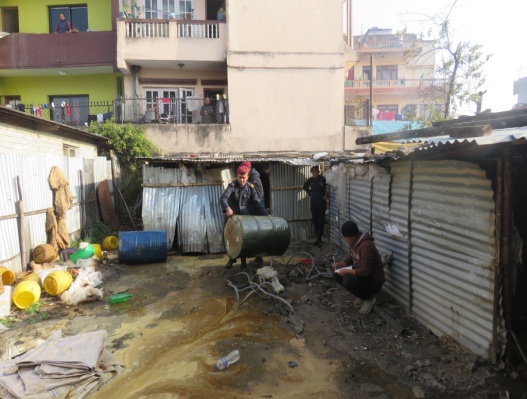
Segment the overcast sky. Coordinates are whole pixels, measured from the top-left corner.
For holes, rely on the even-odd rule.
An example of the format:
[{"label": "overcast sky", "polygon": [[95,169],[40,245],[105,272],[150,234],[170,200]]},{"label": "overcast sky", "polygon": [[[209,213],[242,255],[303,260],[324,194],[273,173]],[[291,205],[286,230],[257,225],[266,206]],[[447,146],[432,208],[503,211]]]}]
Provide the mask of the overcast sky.
[{"label": "overcast sky", "polygon": [[[483,100],[482,109],[491,108],[493,112],[509,110],[517,101],[517,96],[513,94],[513,82],[521,76],[527,76],[527,53],[526,49],[527,35],[525,5],[524,0],[458,0],[453,12],[451,20],[456,39],[483,45],[482,53],[493,55],[484,67],[487,76],[486,93]],[[369,27],[391,28],[395,31],[403,29],[406,25],[408,33],[422,33],[426,35],[426,27],[421,21],[425,18],[421,15],[434,15],[449,9],[454,1],[448,0],[353,0],[353,35],[359,35],[366,32]],[[474,104],[471,111],[475,111]]]}]

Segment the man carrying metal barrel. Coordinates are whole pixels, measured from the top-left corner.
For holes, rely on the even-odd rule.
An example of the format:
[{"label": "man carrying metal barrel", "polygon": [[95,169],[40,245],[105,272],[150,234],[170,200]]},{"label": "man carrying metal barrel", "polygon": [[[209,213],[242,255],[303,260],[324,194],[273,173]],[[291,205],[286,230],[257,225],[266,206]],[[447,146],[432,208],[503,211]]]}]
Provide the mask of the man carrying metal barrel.
[{"label": "man carrying metal barrel", "polygon": [[[220,198],[220,205],[224,214],[229,218],[235,215],[255,215],[268,216],[268,212],[261,201],[254,185],[248,181],[250,168],[243,162],[237,169],[237,181],[230,183]],[[248,270],[247,265],[246,258],[241,258],[240,271],[244,272]],[[230,259],[227,263],[226,268],[230,268],[236,261],[236,259]]]}]

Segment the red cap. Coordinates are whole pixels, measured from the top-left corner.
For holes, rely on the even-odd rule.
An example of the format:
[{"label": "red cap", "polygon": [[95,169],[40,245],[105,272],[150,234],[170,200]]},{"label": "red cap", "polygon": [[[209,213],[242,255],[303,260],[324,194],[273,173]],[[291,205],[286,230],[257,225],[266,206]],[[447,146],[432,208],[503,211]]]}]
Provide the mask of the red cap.
[{"label": "red cap", "polygon": [[238,173],[248,173],[249,171],[249,167],[246,166],[242,164],[238,167],[237,172]]},{"label": "red cap", "polygon": [[252,167],[250,162],[249,161],[245,161],[241,163],[240,166],[245,166],[249,168],[251,168]]}]

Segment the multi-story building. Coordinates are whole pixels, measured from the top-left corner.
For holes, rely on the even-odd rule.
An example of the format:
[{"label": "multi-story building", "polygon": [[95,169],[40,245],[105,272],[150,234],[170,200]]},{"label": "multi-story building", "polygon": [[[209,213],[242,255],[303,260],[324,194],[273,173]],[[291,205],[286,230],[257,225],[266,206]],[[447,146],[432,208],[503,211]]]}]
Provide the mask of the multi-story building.
[{"label": "multi-story building", "polygon": [[[88,115],[92,112],[86,104],[90,103],[111,101],[122,94],[122,79],[115,67],[116,39],[115,23],[119,13],[119,1],[101,0],[86,0],[82,2],[59,0],[2,0],[0,4],[0,27],[2,32],[0,40],[0,100],[2,104],[13,104],[26,111],[75,126],[84,126],[88,121]],[[60,12],[64,14],[72,32],[57,33]],[[101,113],[107,111],[101,108]]]},{"label": "multi-story building", "polygon": [[373,120],[401,120],[408,116],[428,116],[431,107],[440,107],[442,94],[443,81],[434,79],[435,55],[433,50],[434,41],[424,40],[416,34],[402,33],[395,33],[390,29],[371,28],[363,35],[353,37],[353,46],[358,56],[359,61],[349,70],[345,84],[345,98],[347,102],[354,102],[370,98],[370,85],[372,98]]},{"label": "multi-story building", "polygon": [[[315,0],[296,0],[285,2],[278,0],[137,0],[130,2],[115,0],[85,0],[81,5],[72,0],[2,0],[3,31],[10,29],[12,33],[0,39],[0,95],[3,103],[16,100],[26,104],[63,104],[79,98],[90,102],[103,100],[112,105],[111,110],[87,110],[80,122],[105,119],[108,113],[119,122],[145,122],[146,135],[166,153],[220,153],[296,151],[341,151],[355,143],[344,127],[342,77],[346,58],[353,58],[342,38],[342,0],[334,0],[325,5],[323,16],[318,12],[319,2]],[[79,33],[54,34],[56,14],[63,9]],[[208,115],[201,112],[205,97],[211,101],[204,109]],[[22,48],[21,55],[13,49]]]}]

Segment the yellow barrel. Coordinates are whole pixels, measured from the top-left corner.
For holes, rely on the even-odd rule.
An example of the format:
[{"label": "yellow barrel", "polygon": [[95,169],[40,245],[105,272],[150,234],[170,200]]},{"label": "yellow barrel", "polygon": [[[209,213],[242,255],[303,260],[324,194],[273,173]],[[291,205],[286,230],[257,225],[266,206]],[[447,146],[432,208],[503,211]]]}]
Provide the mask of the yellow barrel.
[{"label": "yellow barrel", "polygon": [[53,246],[49,244],[41,244],[36,247],[33,251],[33,259],[37,264],[49,263],[55,260],[57,256],[57,252]]},{"label": "yellow barrel", "polygon": [[49,273],[44,280],[43,285],[44,289],[48,294],[52,296],[56,296],[61,294],[69,288],[73,280],[72,276],[68,271],[59,270]]},{"label": "yellow barrel", "polygon": [[119,241],[117,237],[113,236],[108,236],[103,240],[102,247],[105,250],[111,250],[116,249],[119,245]]},{"label": "yellow barrel", "polygon": [[27,309],[30,305],[39,301],[41,293],[41,289],[39,284],[33,281],[21,281],[15,288],[12,295],[12,300],[15,305],[20,309]]},{"label": "yellow barrel", "polygon": [[101,245],[99,244],[92,244],[92,245],[94,249],[94,254],[98,259],[102,259],[102,252]]},{"label": "yellow barrel", "polygon": [[0,275],[4,286],[5,285],[11,285],[14,281],[15,277],[13,272],[11,270],[4,266],[0,266]]}]

